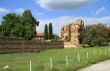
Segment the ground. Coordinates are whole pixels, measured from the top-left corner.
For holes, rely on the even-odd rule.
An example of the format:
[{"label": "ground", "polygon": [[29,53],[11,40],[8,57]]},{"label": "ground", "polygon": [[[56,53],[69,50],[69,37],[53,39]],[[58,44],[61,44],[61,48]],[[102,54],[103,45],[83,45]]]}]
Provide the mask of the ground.
[{"label": "ground", "polygon": [[[0,71],[29,71],[29,67],[30,65],[29,63],[31,59],[32,65],[32,71],[75,71],[81,68],[83,68],[87,66],[89,66],[96,63],[106,60],[109,60],[110,58],[110,46],[105,46],[107,47],[97,47],[85,48],[71,49],[73,48],[67,49],[62,49],[46,50],[39,53],[16,53],[4,54],[0,54]],[[50,59],[51,57],[52,61],[53,68],[51,69],[50,63]],[[9,68],[4,69],[5,66],[9,66]],[[79,55],[80,58],[79,59],[78,57],[78,53]],[[67,63],[68,61],[68,65],[67,67]],[[88,57],[87,55],[88,52]],[[67,55],[67,59],[66,57]],[[80,62],[79,60],[80,59]]]}]

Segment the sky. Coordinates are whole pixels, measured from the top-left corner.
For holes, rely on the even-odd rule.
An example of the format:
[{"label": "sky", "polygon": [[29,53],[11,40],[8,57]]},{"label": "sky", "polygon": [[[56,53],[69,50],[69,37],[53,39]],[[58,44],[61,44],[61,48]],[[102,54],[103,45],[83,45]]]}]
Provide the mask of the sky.
[{"label": "sky", "polygon": [[38,27],[37,25],[37,29],[36,29],[38,33],[44,32],[44,28],[45,24],[49,24],[50,22],[53,23],[53,32],[56,34],[60,35],[60,31],[62,27],[66,24],[72,23],[73,22],[77,19],[82,19],[84,21],[85,25],[89,25],[93,24],[102,23],[108,25],[110,25],[110,0],[0,0],[0,22],[2,21],[2,17],[8,13],[14,13],[19,14],[21,15],[24,11],[28,9],[32,11],[33,16],[40,22],[39,25]]}]

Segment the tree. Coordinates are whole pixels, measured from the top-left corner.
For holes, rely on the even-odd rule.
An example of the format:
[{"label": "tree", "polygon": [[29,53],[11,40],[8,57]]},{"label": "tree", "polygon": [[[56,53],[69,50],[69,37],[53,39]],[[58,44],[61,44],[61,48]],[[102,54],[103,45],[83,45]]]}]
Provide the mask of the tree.
[{"label": "tree", "polygon": [[96,45],[102,46],[103,45],[107,45],[109,38],[110,38],[109,33],[109,29],[106,25],[102,24],[98,23],[100,24],[86,26],[85,29],[85,31],[84,29],[82,33],[83,35],[82,39],[83,37],[83,42],[82,40],[83,44],[87,44],[91,46]]},{"label": "tree", "polygon": [[107,42],[110,42],[110,26],[108,26],[107,31],[108,31]]},{"label": "tree", "polygon": [[0,26],[0,36],[7,37],[21,37],[27,39],[31,39],[35,36],[36,32],[36,26],[40,25],[39,24],[39,20],[38,22],[33,16],[30,10],[25,10],[23,14],[21,15],[16,15],[15,13],[11,13],[7,14],[4,16],[3,15],[3,20]]},{"label": "tree", "polygon": [[2,31],[2,26],[0,24],[0,35],[1,37],[3,32]]},{"label": "tree", "polygon": [[53,39],[53,30],[52,23],[49,23],[49,39]]},{"label": "tree", "polygon": [[85,30],[86,30],[84,26],[83,26],[80,31],[80,33],[79,40],[81,45],[83,42],[83,41],[85,34],[84,35]]},{"label": "tree", "polygon": [[11,33],[12,29],[13,31],[16,26],[16,24],[20,23],[19,20],[19,16],[14,13],[8,13],[10,14],[6,14],[3,18],[2,25],[1,24],[2,28],[2,30],[1,28],[3,36],[6,37],[12,37],[10,36],[14,34]]},{"label": "tree", "polygon": [[53,34],[53,39],[58,40],[61,38],[56,34]]},{"label": "tree", "polygon": [[[39,24],[38,20],[37,22],[36,20],[32,15],[31,11],[29,10],[25,10],[23,14],[23,22],[25,26],[24,25],[26,33],[25,32],[24,36],[26,39],[30,39],[34,37],[37,32],[36,31],[36,26],[40,25]],[[29,35],[30,35],[30,36],[29,37]]]},{"label": "tree", "polygon": [[48,40],[48,28],[47,24],[45,24],[44,35],[44,39],[47,40]]}]

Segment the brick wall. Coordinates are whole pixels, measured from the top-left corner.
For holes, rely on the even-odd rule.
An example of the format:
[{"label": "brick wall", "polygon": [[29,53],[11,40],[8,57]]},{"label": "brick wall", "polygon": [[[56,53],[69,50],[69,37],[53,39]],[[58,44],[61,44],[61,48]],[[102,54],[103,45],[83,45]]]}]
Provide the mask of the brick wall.
[{"label": "brick wall", "polygon": [[50,41],[46,42],[42,41],[28,40],[22,39],[18,38],[20,39],[16,38],[6,38],[0,37],[0,53],[4,53],[17,52],[37,52],[47,49],[57,49],[65,47],[64,46],[64,42],[62,41]]}]

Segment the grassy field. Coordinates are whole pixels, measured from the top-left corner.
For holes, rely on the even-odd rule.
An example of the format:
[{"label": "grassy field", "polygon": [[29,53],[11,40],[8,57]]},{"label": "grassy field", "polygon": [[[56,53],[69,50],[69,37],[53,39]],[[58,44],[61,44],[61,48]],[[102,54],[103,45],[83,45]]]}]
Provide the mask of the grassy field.
[{"label": "grassy field", "polygon": [[[80,68],[96,63],[102,61],[110,59],[110,46],[105,46],[107,47],[103,47],[87,48],[71,49],[60,49],[50,50],[46,50],[42,52],[38,53],[20,53],[4,54],[0,54],[0,71],[29,71],[29,62],[31,59],[32,63],[32,71],[75,71]],[[52,59],[53,67],[51,70],[50,65],[50,56]],[[8,65],[9,65],[9,68],[8,69],[4,69],[4,65],[5,66]],[[66,54],[67,56],[68,61],[68,65],[67,67],[66,60]],[[78,62],[78,52],[80,57],[80,62]],[[88,52],[88,57],[87,55]]]}]

